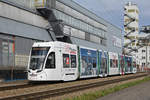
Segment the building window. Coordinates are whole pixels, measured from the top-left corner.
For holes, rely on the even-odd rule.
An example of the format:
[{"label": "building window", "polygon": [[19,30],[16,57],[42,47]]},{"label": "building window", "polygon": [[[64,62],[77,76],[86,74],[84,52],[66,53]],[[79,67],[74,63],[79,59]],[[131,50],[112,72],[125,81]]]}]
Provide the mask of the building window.
[{"label": "building window", "polygon": [[87,33],[85,35],[85,40],[90,41],[90,35],[91,34]]},{"label": "building window", "polygon": [[101,42],[102,45],[106,46],[106,40],[104,39],[102,39]]},{"label": "building window", "polygon": [[145,59],[144,55],[142,58],[143,59]]},{"label": "building window", "polygon": [[142,63],[142,66],[145,66],[145,63]]},{"label": "building window", "polygon": [[146,50],[142,50],[142,53],[146,52],[144,51]]},{"label": "building window", "polygon": [[94,35],[90,35],[90,39],[91,41],[96,43],[100,43],[100,37]]},{"label": "building window", "polygon": [[76,37],[81,39],[85,39],[85,32],[79,30],[74,28],[71,28],[71,36]]},{"label": "building window", "polygon": [[64,33],[68,35],[70,35],[71,31],[71,27],[67,26],[64,26]]}]

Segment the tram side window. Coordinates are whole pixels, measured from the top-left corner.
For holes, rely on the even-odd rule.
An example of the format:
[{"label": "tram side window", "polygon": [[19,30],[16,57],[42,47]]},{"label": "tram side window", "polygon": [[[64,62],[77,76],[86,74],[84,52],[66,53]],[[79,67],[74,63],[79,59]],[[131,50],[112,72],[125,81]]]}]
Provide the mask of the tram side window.
[{"label": "tram side window", "polygon": [[120,63],[121,67],[124,67],[124,62],[121,58]]},{"label": "tram side window", "polygon": [[103,68],[107,67],[107,62],[106,58],[102,58],[101,65],[102,67],[103,65]]},{"label": "tram side window", "polygon": [[63,67],[65,68],[69,68],[70,62],[69,58],[69,54],[63,54]]},{"label": "tram side window", "polygon": [[128,63],[128,67],[131,67],[131,62],[130,61],[126,62]]},{"label": "tram side window", "polygon": [[71,55],[71,66],[72,68],[76,68],[76,55]]},{"label": "tram side window", "polygon": [[96,57],[93,57],[93,68],[96,68]]},{"label": "tram side window", "polygon": [[136,68],[136,62],[133,62],[133,67]]},{"label": "tram side window", "polygon": [[50,69],[54,69],[55,67],[55,52],[51,52],[48,57],[47,59],[45,68]]},{"label": "tram side window", "polygon": [[113,63],[111,58],[110,60],[110,65],[111,69],[113,67]]},{"label": "tram side window", "polygon": [[117,69],[118,65],[118,60],[116,60],[116,66],[115,66]]},{"label": "tram side window", "polygon": [[110,59],[110,67],[113,68],[117,68],[118,66],[118,60],[112,59]]},{"label": "tram side window", "polygon": [[108,59],[104,58],[104,66],[107,70],[107,60]]},{"label": "tram side window", "polygon": [[87,68],[87,57],[86,56],[82,56],[82,68]]},{"label": "tram side window", "polygon": [[92,61],[92,57],[89,56],[88,59],[88,68],[91,69],[92,69],[93,65]]}]

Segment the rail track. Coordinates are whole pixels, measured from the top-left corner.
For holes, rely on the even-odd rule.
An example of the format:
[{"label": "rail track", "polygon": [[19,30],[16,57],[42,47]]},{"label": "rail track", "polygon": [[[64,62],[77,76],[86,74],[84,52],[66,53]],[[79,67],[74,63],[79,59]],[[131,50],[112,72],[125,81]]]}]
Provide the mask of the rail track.
[{"label": "rail track", "polygon": [[26,84],[13,85],[4,86],[0,87],[0,91],[9,90],[22,88],[26,88],[30,86],[30,85],[26,83]]},{"label": "rail track", "polygon": [[[4,86],[0,86],[0,92],[3,91],[8,90],[19,89],[24,88],[28,88],[42,85],[56,84],[59,84],[59,82],[47,83],[46,82],[44,83],[40,82],[42,83],[31,83],[27,81],[24,82],[26,83],[21,83],[19,84],[15,82],[17,84],[8,84]],[[78,79],[77,81],[79,81]],[[150,72],[149,71],[149,73],[150,73]],[[81,80],[80,79],[80,81],[81,81]],[[3,84],[4,84],[4,83],[3,82]]]},{"label": "rail track", "polygon": [[[27,81],[25,83],[15,84],[8,84],[4,86],[0,86],[0,93],[1,91],[10,90],[18,89],[25,88],[35,87],[38,86],[43,85],[56,84],[60,84],[58,82],[50,83],[41,83],[43,82],[39,83],[31,83]],[[78,79],[77,81],[79,81]]]},{"label": "rail track", "polygon": [[15,85],[17,84],[3,86],[0,87],[0,93],[1,91],[10,90],[19,89],[23,88],[27,88],[39,86],[51,84],[58,84],[58,82],[56,83],[44,83],[46,82],[42,83],[43,82],[39,83],[41,82],[37,83],[35,83],[28,82],[21,84],[19,84]]},{"label": "rail track", "polygon": [[54,97],[66,94],[66,93],[70,93],[73,92],[87,89],[91,88],[98,87],[111,84],[124,81],[133,79],[146,76],[148,75],[146,72],[145,74],[133,76],[131,76],[123,78],[109,80],[100,82],[90,83],[82,85],[71,86],[69,87],[61,88],[52,90],[40,91],[35,92],[31,93],[22,94],[22,95],[9,96],[1,98],[0,99],[1,100],[37,100],[45,98]]}]

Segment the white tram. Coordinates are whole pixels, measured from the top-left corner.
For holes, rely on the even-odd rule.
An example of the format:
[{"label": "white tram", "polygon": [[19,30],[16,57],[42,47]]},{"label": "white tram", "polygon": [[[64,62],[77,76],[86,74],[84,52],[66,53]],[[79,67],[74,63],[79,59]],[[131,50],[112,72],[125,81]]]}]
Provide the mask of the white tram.
[{"label": "white tram", "polygon": [[67,81],[76,80],[78,77],[78,71],[77,62],[78,64],[77,57],[77,46],[75,45],[65,43],[57,42],[44,42],[42,43],[34,43],[33,47],[32,48],[30,60],[28,70],[28,80],[33,81],[56,81],[60,80]]},{"label": "white tram", "polygon": [[[105,77],[108,75],[118,75],[124,73],[131,73],[133,70],[132,57],[124,56],[121,57],[116,53],[109,52],[90,48],[75,45],[56,41],[54,42],[44,42],[34,43],[32,47],[32,49],[30,55],[28,67],[28,80],[31,81],[69,81],[76,80],[79,78],[103,77]],[[125,63],[119,63],[120,61]],[[134,66],[134,70],[136,70],[135,68]],[[136,73],[136,71],[133,72]]]}]

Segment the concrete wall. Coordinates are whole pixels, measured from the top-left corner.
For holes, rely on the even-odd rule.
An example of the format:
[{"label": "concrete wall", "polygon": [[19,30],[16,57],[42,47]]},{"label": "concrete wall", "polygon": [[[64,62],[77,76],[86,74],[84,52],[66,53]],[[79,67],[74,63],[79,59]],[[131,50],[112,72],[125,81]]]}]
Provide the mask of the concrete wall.
[{"label": "concrete wall", "polygon": [[1,2],[0,3],[0,16],[3,17],[4,17],[18,21],[28,24],[33,25],[39,27],[46,28],[49,24],[47,20],[46,20],[42,17],[34,13],[32,13],[28,11],[24,10],[14,6]]},{"label": "concrete wall", "polygon": [[[106,26],[108,26],[107,41],[107,51],[114,52],[121,54],[122,54],[122,44],[123,44],[122,38],[123,34],[122,36],[122,31],[120,29],[113,25],[108,23],[108,25]],[[121,45],[121,46],[119,45],[120,43]]]},{"label": "concrete wall", "polygon": [[49,40],[50,42],[51,38],[52,37],[50,37],[48,32],[44,29],[37,27],[27,24],[21,22],[17,22],[17,21],[2,17],[0,17],[0,32],[3,33],[7,34],[20,36],[23,37],[35,39],[39,40],[43,40],[47,41]]}]

